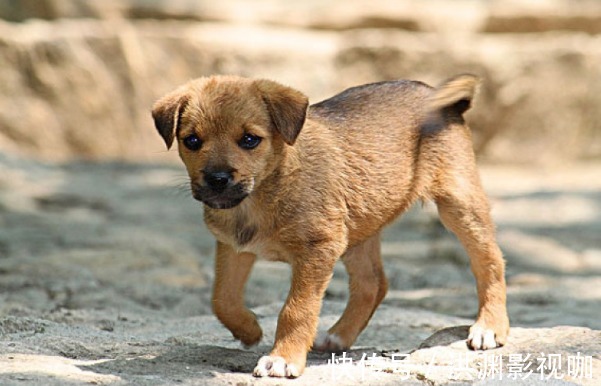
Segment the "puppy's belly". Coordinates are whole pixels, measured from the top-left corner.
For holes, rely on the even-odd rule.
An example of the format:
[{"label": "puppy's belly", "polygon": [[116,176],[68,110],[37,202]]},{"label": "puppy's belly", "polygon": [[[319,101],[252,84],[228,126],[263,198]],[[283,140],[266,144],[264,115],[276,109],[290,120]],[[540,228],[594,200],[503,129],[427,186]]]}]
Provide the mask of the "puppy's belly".
[{"label": "puppy's belly", "polygon": [[242,246],[235,246],[236,250],[242,253],[242,252],[251,253],[257,256],[258,259],[263,260],[271,261],[290,262],[290,259],[286,253],[282,249],[272,245],[267,242],[262,242],[255,242]]}]

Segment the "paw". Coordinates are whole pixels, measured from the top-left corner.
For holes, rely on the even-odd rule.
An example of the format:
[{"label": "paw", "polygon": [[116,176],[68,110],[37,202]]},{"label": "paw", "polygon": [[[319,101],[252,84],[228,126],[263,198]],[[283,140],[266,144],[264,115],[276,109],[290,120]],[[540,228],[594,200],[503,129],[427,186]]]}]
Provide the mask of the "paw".
[{"label": "paw", "polygon": [[246,350],[250,350],[258,346],[259,343],[261,339],[259,339],[255,341],[250,341],[247,343],[243,342],[245,341],[240,341],[241,345],[242,348]]},{"label": "paw", "polygon": [[274,377],[279,377],[296,378],[300,376],[301,372],[299,367],[292,363],[287,363],[283,357],[277,356],[262,356],[259,360],[253,372],[253,376],[258,377],[263,377],[267,376]]},{"label": "paw", "polygon": [[240,341],[244,348],[250,348],[257,345],[261,341],[263,333],[259,323],[257,322],[255,314],[249,311],[249,312],[239,319],[244,322],[235,325],[231,322],[229,326],[225,323],[228,328],[231,331],[234,338]]},{"label": "paw", "polygon": [[249,331],[245,331],[244,333],[240,334],[234,334],[234,337],[240,341],[242,345],[245,349],[249,349],[257,345],[261,341],[262,337],[262,330],[255,321],[256,326]]},{"label": "paw", "polygon": [[335,353],[340,352],[348,348],[337,334],[332,333],[321,332],[315,340],[313,347],[314,351],[327,352],[331,352]]},{"label": "paw", "polygon": [[469,335],[466,342],[469,348],[476,350],[484,350],[493,349],[504,345],[505,341],[505,336],[498,336],[493,329],[482,326],[476,323],[470,328]]}]

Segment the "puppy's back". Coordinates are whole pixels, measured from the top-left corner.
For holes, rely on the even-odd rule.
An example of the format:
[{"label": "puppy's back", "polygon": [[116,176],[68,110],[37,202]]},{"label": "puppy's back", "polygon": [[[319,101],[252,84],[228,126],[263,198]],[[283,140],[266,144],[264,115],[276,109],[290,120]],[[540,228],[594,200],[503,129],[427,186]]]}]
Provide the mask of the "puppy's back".
[{"label": "puppy's back", "polygon": [[353,87],[346,90],[330,98],[310,106],[309,115],[317,120],[326,122],[330,124],[342,124],[349,127],[360,127],[352,124],[367,118],[371,120],[383,115],[383,121],[387,121],[394,115],[403,114],[404,118],[418,112],[416,107],[423,106],[424,101],[431,93],[431,87],[419,81],[403,80],[393,80],[374,83]]}]

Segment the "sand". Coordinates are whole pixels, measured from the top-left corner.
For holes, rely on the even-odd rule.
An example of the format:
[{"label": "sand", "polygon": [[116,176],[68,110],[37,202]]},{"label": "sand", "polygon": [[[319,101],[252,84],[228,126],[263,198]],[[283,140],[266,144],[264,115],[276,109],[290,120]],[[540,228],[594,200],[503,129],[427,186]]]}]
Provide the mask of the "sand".
[{"label": "sand", "polygon": [[[284,264],[259,262],[247,287],[247,303],[258,316],[266,337],[256,348],[243,349],[211,314],[209,301],[212,280],[213,240],[202,222],[202,208],[189,196],[183,167],[145,164],[71,162],[66,164],[41,163],[0,154],[0,385],[229,385],[272,384],[310,385],[323,384],[422,384],[470,383],[488,384],[597,384],[601,383],[601,165],[594,164],[542,169],[483,166],[481,175],[490,195],[500,243],[507,259],[508,305],[513,328],[507,347],[484,354],[468,351],[463,340],[477,310],[475,287],[466,256],[457,241],[439,224],[433,206],[416,207],[384,232],[383,253],[391,291],[350,353],[335,357],[311,352],[306,372],[299,380],[255,379],[249,373],[259,357],[270,350],[277,316],[288,290],[289,268]],[[344,268],[339,264],[325,298],[320,329],[328,328],[342,311],[347,294]],[[579,374],[575,365],[582,362],[584,371]],[[353,365],[342,363],[351,357]]]}]

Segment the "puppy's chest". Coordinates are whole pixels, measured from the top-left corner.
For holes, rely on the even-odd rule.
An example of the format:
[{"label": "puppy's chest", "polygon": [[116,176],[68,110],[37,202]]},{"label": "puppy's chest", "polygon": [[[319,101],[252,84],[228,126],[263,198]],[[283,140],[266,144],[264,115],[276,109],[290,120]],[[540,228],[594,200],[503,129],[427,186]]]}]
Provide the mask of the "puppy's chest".
[{"label": "puppy's chest", "polygon": [[279,243],[275,229],[266,220],[259,216],[249,214],[219,217],[218,218],[209,216],[205,218],[206,225],[216,238],[220,242],[230,245],[238,252],[246,252],[255,254],[258,258],[275,261],[288,261],[285,250]]}]

